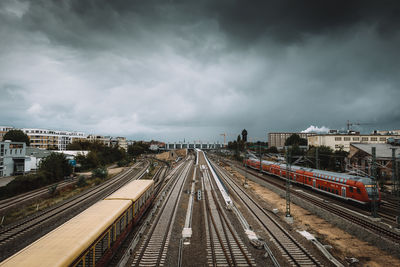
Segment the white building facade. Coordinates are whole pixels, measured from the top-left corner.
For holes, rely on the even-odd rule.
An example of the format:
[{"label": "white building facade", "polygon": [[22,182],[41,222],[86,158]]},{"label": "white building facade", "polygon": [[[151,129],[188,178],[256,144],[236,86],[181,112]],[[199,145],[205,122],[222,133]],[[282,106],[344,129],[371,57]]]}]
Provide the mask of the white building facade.
[{"label": "white building facade", "polygon": [[312,146],[316,147],[321,146],[328,146],[334,150],[338,150],[342,149],[348,152],[350,151],[350,144],[355,143],[378,144],[385,144],[388,138],[399,138],[400,136],[392,135],[381,135],[373,134],[369,135],[359,134],[317,134],[319,135],[308,136],[307,141],[308,139],[308,146]]},{"label": "white building facade", "polygon": [[85,133],[79,132],[60,131],[56,130],[41,129],[23,128],[22,131],[27,134],[30,140],[30,146],[38,148],[46,149],[61,150],[66,150],[67,146],[75,141],[80,140],[86,140],[87,135]]}]

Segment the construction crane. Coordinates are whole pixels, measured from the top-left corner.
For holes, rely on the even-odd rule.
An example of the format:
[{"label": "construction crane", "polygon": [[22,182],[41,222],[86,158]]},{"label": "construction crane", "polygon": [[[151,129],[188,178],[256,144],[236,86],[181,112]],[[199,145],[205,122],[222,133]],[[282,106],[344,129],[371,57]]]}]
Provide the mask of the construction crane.
[{"label": "construction crane", "polygon": [[219,135],[224,136],[224,147],[226,147],[226,133],[223,133]]},{"label": "construction crane", "polygon": [[350,131],[350,127],[356,125],[369,125],[372,123],[364,123],[354,122],[350,122],[348,119],[346,124],[347,128],[347,131]]}]

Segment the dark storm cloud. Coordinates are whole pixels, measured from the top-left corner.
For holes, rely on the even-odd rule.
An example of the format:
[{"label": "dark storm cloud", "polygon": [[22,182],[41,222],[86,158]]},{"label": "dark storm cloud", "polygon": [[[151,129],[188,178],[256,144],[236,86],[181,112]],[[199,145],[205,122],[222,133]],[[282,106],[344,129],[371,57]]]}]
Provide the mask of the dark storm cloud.
[{"label": "dark storm cloud", "polygon": [[144,138],[157,138],[171,141],[183,138],[221,140],[220,133],[227,132],[233,139],[245,127],[253,137],[264,138],[267,131],[300,131],[311,125],[343,128],[347,119],[373,123],[371,128],[399,128],[400,118],[398,106],[400,78],[399,34],[400,14],[398,1],[218,1],[105,1],[96,0],[88,1],[28,1],[7,0],[0,2],[0,83],[1,103],[0,123],[20,127],[50,127]]},{"label": "dark storm cloud", "polygon": [[215,14],[222,27],[233,36],[245,42],[253,42],[262,37],[270,38],[274,38],[280,41],[292,42],[302,40],[305,36],[317,34],[330,34],[337,31],[346,30],[350,27],[365,25],[376,25],[379,32],[390,34],[397,33],[399,29],[400,19],[400,5],[398,1],[350,1],[346,0],[332,1],[321,1],[317,0],[301,1],[284,0],[268,1],[257,0],[249,2],[244,0],[240,1],[212,1]]}]

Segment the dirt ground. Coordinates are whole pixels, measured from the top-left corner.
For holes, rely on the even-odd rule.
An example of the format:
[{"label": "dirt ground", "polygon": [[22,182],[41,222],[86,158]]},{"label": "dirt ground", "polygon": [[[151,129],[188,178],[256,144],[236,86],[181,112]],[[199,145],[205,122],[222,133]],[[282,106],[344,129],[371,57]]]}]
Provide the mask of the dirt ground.
[{"label": "dirt ground", "polygon": [[[115,168],[108,168],[107,171],[108,169],[108,174],[111,175],[115,175],[123,171],[124,169],[124,167],[119,167]],[[88,172],[78,172],[76,173],[77,175],[90,176],[92,175],[92,172],[90,171]]]},{"label": "dirt ground", "polygon": [[[333,256],[342,261],[348,258],[354,257],[360,261],[358,266],[367,266],[371,267],[382,266],[400,266],[400,260],[396,257],[389,254],[369,244],[358,239],[346,232],[338,228],[317,216],[312,214],[308,211],[292,203],[291,206],[291,212],[294,219],[294,228],[298,230],[306,230],[315,236],[322,244],[332,246],[331,252]],[[249,189],[259,196],[273,207],[279,209],[279,213],[283,216],[286,208],[286,200],[270,190],[251,181],[248,181]],[[244,181],[244,177],[243,176],[227,167],[229,171]]]}]

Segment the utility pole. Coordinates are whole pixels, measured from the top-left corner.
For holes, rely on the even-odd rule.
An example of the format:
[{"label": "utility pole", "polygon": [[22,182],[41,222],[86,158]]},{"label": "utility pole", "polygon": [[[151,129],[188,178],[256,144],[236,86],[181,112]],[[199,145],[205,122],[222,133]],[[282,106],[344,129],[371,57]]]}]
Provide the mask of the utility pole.
[{"label": "utility pole", "polygon": [[316,156],[314,157],[316,157],[316,161],[315,166],[316,164],[316,169],[320,169],[319,164],[319,154],[318,145],[316,148],[316,153],[315,151]]},{"label": "utility pole", "polygon": [[245,176],[244,187],[248,188],[247,187],[247,170],[248,172],[247,167],[247,144],[248,143],[244,142],[244,146],[245,158]]},{"label": "utility pole", "polygon": [[393,193],[396,194],[398,189],[397,187],[396,174],[396,163],[395,152],[397,148],[390,148],[392,151],[392,175]]},{"label": "utility pole", "polygon": [[377,179],[376,166],[376,147],[372,147],[372,159],[371,174],[373,182],[373,187],[372,198],[371,209],[372,217],[377,218],[378,216],[377,211],[376,198],[378,193],[377,188],[377,182],[376,177]]},{"label": "utility pole", "polygon": [[[400,202],[400,183],[399,166],[399,162],[397,161],[395,161],[396,165],[395,170],[397,178],[396,180],[397,184],[396,188],[397,188],[396,196],[397,196],[398,201]],[[397,224],[397,228],[399,228],[400,230],[400,203],[398,203],[398,209]]]},{"label": "utility pole", "polygon": [[291,153],[290,153],[287,148],[286,153],[286,179],[287,177],[286,184],[286,217],[291,217],[290,206],[290,201],[291,203],[290,196],[290,178],[289,174],[290,168],[289,166],[291,158]]},{"label": "utility pole", "polygon": [[261,140],[259,143],[259,149],[260,163],[260,173],[262,173],[262,160],[261,145]]}]

